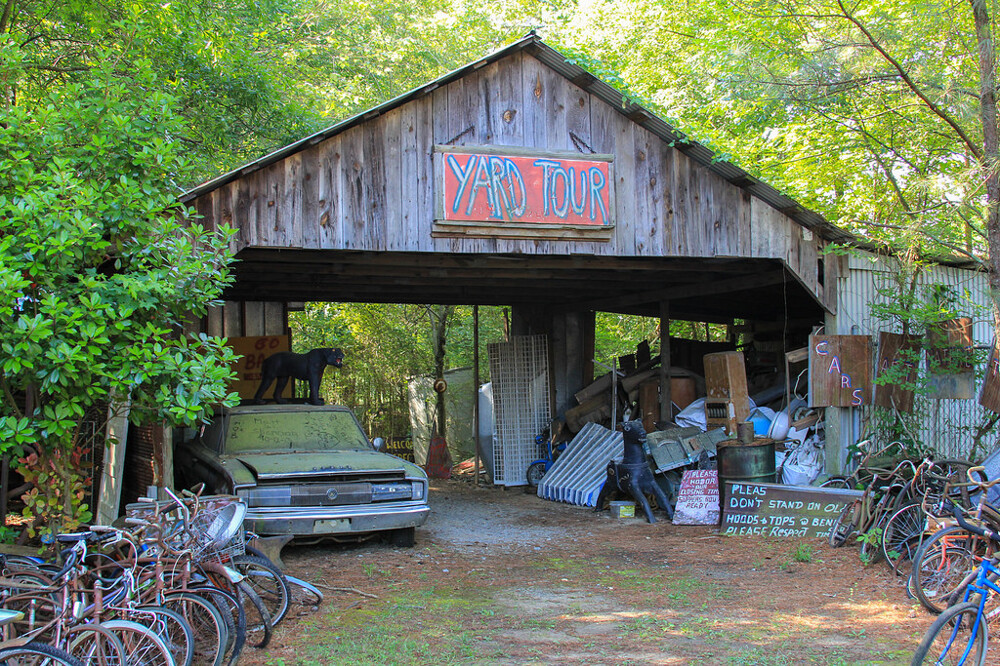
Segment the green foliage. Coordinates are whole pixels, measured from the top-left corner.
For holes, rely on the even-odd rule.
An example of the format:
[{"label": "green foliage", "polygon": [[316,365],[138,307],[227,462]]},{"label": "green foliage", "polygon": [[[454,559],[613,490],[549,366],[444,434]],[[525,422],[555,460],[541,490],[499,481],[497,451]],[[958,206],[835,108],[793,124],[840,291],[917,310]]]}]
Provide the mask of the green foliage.
[{"label": "green foliage", "polygon": [[[229,281],[229,231],[215,233],[183,221],[191,213],[178,203],[175,183],[191,169],[180,139],[186,127],[173,110],[179,100],[161,90],[150,62],[134,60],[127,80],[117,76],[117,61],[92,61],[86,75],[9,104],[0,131],[0,387],[0,441],[5,449],[35,451],[23,459],[25,474],[39,481],[27,508],[54,530],[90,518],[79,491],[83,486],[75,457],[83,449],[102,445],[107,404],[131,403],[131,420],[193,425],[204,419],[212,404],[226,401],[231,353],[219,338],[182,336],[185,318],[201,316]],[[11,89],[32,83],[24,64],[32,54],[0,36],[0,77]],[[86,416],[97,419],[92,429],[81,428]],[[134,94],[138,84],[145,94]]]},{"label": "green foliage", "polygon": [[619,3],[603,0],[580,6],[570,19],[552,15],[545,36],[588,54],[638,96],[650,100],[665,118],[682,117],[684,130],[695,139],[724,148],[724,156],[839,225],[897,246],[917,245],[939,253],[984,253],[982,178],[977,146],[983,146],[978,101],[978,53],[968,4],[880,2],[851,5],[829,0],[756,0],[746,5],[717,0],[664,4],[655,0],[636,0],[623,12]]},{"label": "green foliage", "polygon": [[[342,370],[325,374],[321,390],[327,401],[351,406],[369,433],[397,436],[404,435],[410,430],[407,387],[410,378],[434,375],[434,350],[427,305],[387,304],[308,303],[304,311],[290,314],[289,320],[294,349],[300,351],[325,346],[339,346],[346,352]],[[473,344],[472,307],[458,305],[448,319],[445,368],[471,367]],[[483,382],[489,381],[487,343],[503,340],[504,313],[502,308],[480,307],[480,377]]]},{"label": "green foliage", "polygon": [[813,561],[814,557],[814,552],[812,546],[808,544],[799,544],[796,548],[792,555],[793,561],[801,563],[809,563]]}]

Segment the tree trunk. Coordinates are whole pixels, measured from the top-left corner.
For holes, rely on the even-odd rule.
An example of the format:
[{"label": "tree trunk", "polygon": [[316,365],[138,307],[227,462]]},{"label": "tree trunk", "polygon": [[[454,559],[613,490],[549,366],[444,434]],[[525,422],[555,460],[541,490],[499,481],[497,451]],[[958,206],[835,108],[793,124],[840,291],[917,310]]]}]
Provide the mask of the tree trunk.
[{"label": "tree trunk", "polygon": [[986,225],[989,254],[989,282],[994,311],[995,339],[1000,339],[1000,207],[1000,175],[997,170],[999,157],[996,103],[995,48],[991,32],[991,20],[985,0],[970,0],[975,26],[979,55],[980,95],[980,117],[983,128],[983,154],[981,166],[986,194],[987,217]]},{"label": "tree trunk", "polygon": [[[444,380],[448,319],[453,310],[453,306],[430,306],[428,312],[431,322],[434,345],[434,374],[435,380]],[[432,433],[432,437],[446,437],[446,420],[445,397],[444,391],[436,392],[435,412]]]}]

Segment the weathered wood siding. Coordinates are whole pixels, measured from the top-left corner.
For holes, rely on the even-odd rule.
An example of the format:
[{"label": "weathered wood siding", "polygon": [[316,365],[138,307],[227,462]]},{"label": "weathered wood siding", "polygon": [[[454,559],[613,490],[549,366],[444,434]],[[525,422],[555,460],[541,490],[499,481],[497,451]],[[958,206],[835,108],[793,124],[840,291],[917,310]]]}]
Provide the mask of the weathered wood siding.
[{"label": "weathered wood siding", "polygon": [[[822,303],[827,299],[817,267],[820,242],[794,220],[702,167],[600,99],[595,98],[525,52],[517,52],[412,101],[316,143],[279,162],[253,172],[198,198],[193,204],[208,222],[227,222],[240,227],[234,242],[236,251],[247,246],[421,252],[474,253],[582,254],[603,256],[724,257],[781,259]],[[610,242],[432,237],[435,200],[433,149],[435,145],[508,146],[553,151],[614,154],[616,226]]]}]

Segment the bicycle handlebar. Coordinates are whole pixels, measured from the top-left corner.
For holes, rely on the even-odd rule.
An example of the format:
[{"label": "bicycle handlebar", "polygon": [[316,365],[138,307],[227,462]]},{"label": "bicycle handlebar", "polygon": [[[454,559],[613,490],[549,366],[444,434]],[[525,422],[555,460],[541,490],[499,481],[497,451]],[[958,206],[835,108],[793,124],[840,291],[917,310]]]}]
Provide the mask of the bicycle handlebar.
[{"label": "bicycle handlebar", "polygon": [[[997,484],[1000,483],[1000,478],[990,481],[986,475],[984,466],[977,466],[967,469],[967,475],[971,483],[975,484],[985,491]],[[976,480],[973,476],[973,472],[978,473],[982,480]]]},{"label": "bicycle handlebar", "polygon": [[1000,544],[1000,533],[984,527],[975,525],[966,520],[958,505],[952,503],[951,506],[952,513],[961,527],[969,532],[991,540]]}]

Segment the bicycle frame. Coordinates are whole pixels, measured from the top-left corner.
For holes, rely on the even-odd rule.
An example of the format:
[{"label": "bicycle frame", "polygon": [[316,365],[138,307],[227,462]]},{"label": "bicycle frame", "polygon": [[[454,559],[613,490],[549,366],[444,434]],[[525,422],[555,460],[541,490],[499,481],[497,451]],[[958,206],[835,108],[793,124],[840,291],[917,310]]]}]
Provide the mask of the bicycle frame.
[{"label": "bicycle frame", "polygon": [[[991,580],[988,576],[1000,577],[1000,570],[994,565],[993,561],[984,559],[979,565],[975,581],[967,586],[963,601],[968,602],[973,594],[979,594],[979,598],[976,618],[970,630],[965,649],[962,655],[960,663],[964,664],[974,644],[983,618],[986,602],[990,592],[1000,594],[1000,587]],[[960,622],[956,622],[946,645],[946,652],[949,651],[962,627]]]}]

